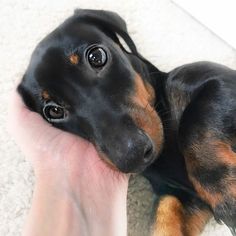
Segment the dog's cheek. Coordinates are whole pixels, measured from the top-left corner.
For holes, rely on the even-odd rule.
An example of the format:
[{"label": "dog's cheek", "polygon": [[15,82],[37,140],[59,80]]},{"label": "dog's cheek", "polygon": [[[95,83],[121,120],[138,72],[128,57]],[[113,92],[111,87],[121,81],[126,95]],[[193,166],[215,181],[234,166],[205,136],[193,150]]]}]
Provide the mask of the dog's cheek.
[{"label": "dog's cheek", "polygon": [[156,147],[156,151],[160,151],[162,147],[163,143],[164,136],[163,133],[163,127],[160,119],[155,110],[149,105],[145,107],[147,108],[141,108],[133,109],[130,115],[138,128],[142,129],[145,133],[149,135]]},{"label": "dog's cheek", "polygon": [[143,81],[139,74],[136,74],[135,81],[134,91],[135,91],[131,99],[133,105],[129,113],[137,127],[138,127],[146,132],[150,137],[153,141],[156,146],[157,152],[161,149],[163,142],[163,127],[160,118],[154,108],[153,105],[155,101],[155,94],[154,90],[151,85],[146,82],[146,83]]}]

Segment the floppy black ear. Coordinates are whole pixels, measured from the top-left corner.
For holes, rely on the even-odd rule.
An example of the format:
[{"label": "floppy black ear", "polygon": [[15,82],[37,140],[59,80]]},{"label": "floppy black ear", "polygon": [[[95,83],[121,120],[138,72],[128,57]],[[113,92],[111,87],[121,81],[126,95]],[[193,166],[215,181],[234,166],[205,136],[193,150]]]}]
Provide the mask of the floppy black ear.
[{"label": "floppy black ear", "polygon": [[110,11],[98,10],[80,9],[76,9],[74,12],[74,16],[76,16],[76,19],[81,20],[88,22],[90,22],[106,31],[109,30],[111,34],[113,31],[112,35],[113,39],[125,50],[125,49],[121,43],[116,35],[117,34],[122,37],[130,49],[132,53],[137,55],[138,53],[135,45],[133,41],[130,37],[128,33],[125,21],[116,13]]}]

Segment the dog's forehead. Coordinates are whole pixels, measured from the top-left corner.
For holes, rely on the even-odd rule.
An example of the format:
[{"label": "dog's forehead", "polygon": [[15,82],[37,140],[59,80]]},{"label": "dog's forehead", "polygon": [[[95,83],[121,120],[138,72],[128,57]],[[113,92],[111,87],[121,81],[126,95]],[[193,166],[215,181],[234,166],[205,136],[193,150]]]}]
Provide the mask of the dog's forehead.
[{"label": "dog's forehead", "polygon": [[[28,68],[28,74],[36,80],[40,90],[45,91],[51,96],[52,94],[68,101],[75,103],[74,100],[78,100],[78,95],[82,96],[87,91],[96,87],[92,85],[96,82],[96,74],[90,68],[89,71],[83,63],[83,56],[85,56],[86,50],[91,45],[98,43],[99,44],[103,44],[113,55],[113,61],[112,66],[99,76],[99,84],[105,88],[109,85],[109,90],[104,89],[109,92],[119,89],[125,92],[124,84],[128,87],[129,81],[128,81],[132,73],[132,69],[127,61],[127,59],[121,52],[118,45],[113,40],[107,36],[98,28],[92,25],[86,24],[70,24],[58,28],[55,30],[39,43],[33,54],[30,65]],[[74,53],[76,49],[79,50],[79,54]],[[82,89],[85,85],[87,89]],[[127,62],[125,63],[121,62],[122,60]],[[122,78],[120,75],[122,72]],[[127,81],[124,83],[123,80]]]},{"label": "dog's forehead", "polygon": [[[95,26],[91,24],[83,23],[77,23],[73,22],[71,23],[63,24],[57,28],[45,37],[36,47],[32,54],[29,66],[27,70],[28,73],[36,71],[38,67],[43,65],[48,68],[50,64],[60,60],[60,59],[64,59],[64,63],[66,61],[65,59],[71,58],[70,60],[75,63],[78,58],[72,57],[75,51],[79,49],[81,52],[85,49],[91,45],[96,44],[104,44],[109,47],[113,47],[111,46],[115,43],[108,37],[99,29]],[[49,65],[46,65],[47,62]]]},{"label": "dog's forehead", "polygon": [[97,27],[91,24],[85,23],[79,23],[73,22],[71,23],[63,24],[57,28],[43,39],[37,46],[34,51],[31,58],[30,64],[28,68],[34,70],[43,63],[45,63],[45,58],[48,58],[47,63],[50,57],[52,62],[60,59],[58,58],[70,59],[74,63],[79,59],[74,57],[73,56],[75,51],[80,50],[81,54],[85,49],[91,45],[97,44],[101,44],[106,46],[112,50],[112,48],[116,48],[115,51],[117,51],[118,45],[115,45],[114,41],[103,32]]},{"label": "dog's forehead", "polygon": [[71,47],[76,47],[90,44],[101,43],[107,43],[111,41],[111,39],[103,32],[97,27],[94,25],[87,23],[78,23],[74,22],[72,23],[64,24],[60,26],[57,28],[41,41],[36,48],[36,52],[37,50],[41,50],[43,52],[47,50],[47,48],[52,47],[56,47],[61,48],[65,50],[71,49]]}]

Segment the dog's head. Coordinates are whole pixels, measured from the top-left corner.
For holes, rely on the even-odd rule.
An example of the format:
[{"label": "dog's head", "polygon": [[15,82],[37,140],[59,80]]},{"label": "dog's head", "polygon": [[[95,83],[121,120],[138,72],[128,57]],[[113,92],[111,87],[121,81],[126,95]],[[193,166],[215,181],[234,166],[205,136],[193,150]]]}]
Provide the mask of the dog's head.
[{"label": "dog's head", "polygon": [[[94,143],[102,158],[123,172],[140,172],[153,161],[160,151],[163,143],[163,131],[160,119],[154,108],[155,100],[155,92],[151,85],[150,77],[146,60],[139,55],[133,42],[127,33],[126,24],[117,14],[105,11],[87,10],[76,10],[74,15],[66,21],[41,41],[34,51],[28,68],[18,89],[24,100],[30,109],[39,113],[54,126],[83,137]],[[119,36],[125,41],[131,52],[127,51],[119,39]]]}]

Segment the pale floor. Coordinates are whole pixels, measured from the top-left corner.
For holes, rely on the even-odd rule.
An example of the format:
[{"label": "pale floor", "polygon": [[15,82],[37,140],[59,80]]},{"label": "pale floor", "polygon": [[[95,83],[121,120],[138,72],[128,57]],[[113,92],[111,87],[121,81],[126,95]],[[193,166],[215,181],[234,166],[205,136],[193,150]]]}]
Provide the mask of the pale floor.
[{"label": "pale floor", "polygon": [[[74,8],[98,8],[109,9],[118,12],[127,20],[129,31],[141,53],[159,68],[166,71],[185,63],[202,60],[208,60],[218,62],[236,69],[236,52],[210,32],[187,15],[169,0],[118,0],[114,1],[104,0],[57,0],[26,1],[0,0],[0,115],[0,153],[1,157],[0,166],[0,236],[19,236],[23,222],[30,204],[34,179],[29,165],[7,133],[5,128],[7,108],[7,103],[10,91],[13,87],[14,81],[21,77],[28,63],[31,52],[39,40],[72,13]],[[129,192],[128,210],[129,214],[129,236],[142,236],[146,235],[153,197],[148,184],[139,177],[131,181]],[[206,230],[204,235],[222,236],[230,235],[225,227],[217,226],[213,222]]]}]

